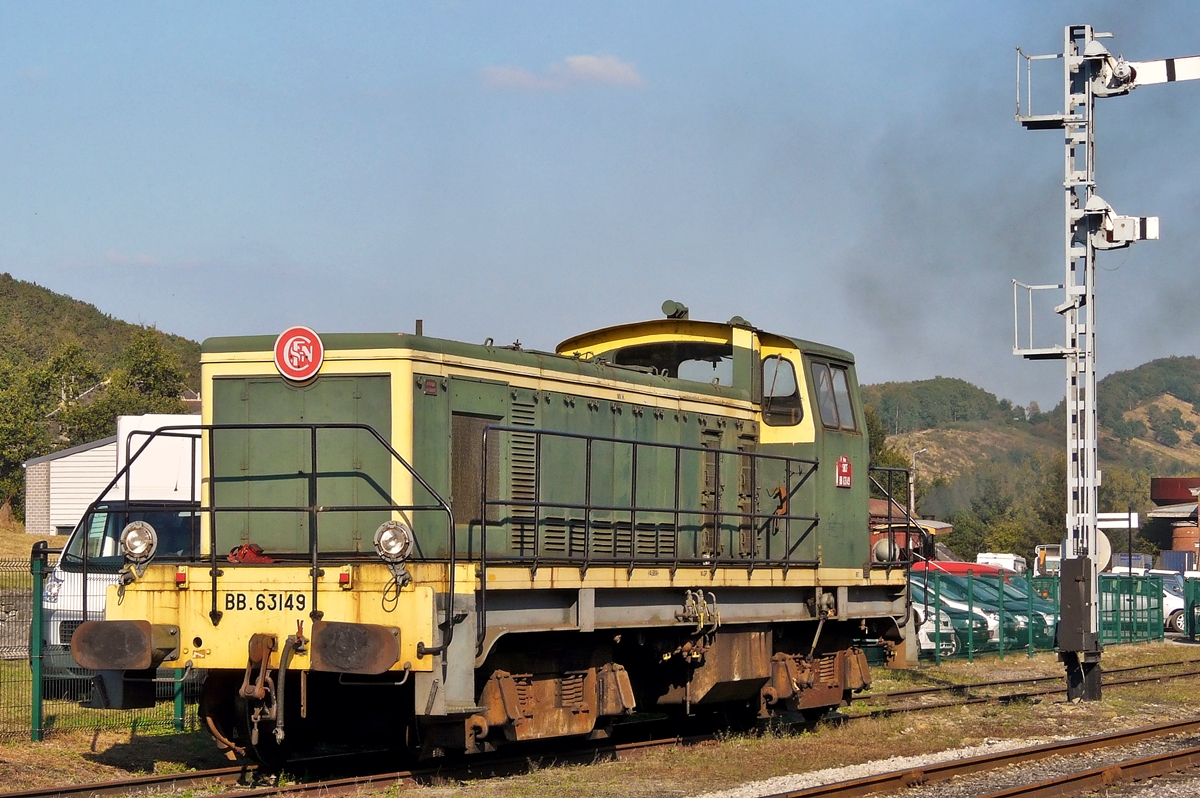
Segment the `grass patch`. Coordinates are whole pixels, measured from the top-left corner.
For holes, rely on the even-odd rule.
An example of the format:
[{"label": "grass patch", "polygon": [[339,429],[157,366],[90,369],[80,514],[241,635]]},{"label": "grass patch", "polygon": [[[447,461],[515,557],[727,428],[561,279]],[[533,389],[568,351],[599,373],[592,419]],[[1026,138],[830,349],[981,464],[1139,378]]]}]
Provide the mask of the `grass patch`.
[{"label": "grass patch", "polygon": [[28,562],[33,544],[38,541],[47,541],[50,548],[60,548],[66,541],[66,536],[51,536],[45,537],[26,534],[24,526],[20,521],[14,520],[5,524],[0,524],[0,559],[22,559]]}]

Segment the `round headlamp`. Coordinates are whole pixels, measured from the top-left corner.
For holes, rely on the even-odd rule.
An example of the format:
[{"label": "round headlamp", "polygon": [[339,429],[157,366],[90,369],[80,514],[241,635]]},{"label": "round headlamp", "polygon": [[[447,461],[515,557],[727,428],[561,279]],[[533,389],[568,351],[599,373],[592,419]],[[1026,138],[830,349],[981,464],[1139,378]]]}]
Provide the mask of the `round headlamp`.
[{"label": "round headlamp", "polygon": [[374,545],[378,554],[385,562],[392,563],[400,562],[408,558],[412,552],[413,546],[413,534],[411,528],[402,522],[393,520],[389,520],[381,524],[377,529],[374,536]]},{"label": "round headlamp", "polygon": [[123,529],[120,539],[120,544],[125,557],[135,563],[141,563],[149,560],[154,554],[157,547],[157,534],[151,525],[145,521],[132,521]]}]

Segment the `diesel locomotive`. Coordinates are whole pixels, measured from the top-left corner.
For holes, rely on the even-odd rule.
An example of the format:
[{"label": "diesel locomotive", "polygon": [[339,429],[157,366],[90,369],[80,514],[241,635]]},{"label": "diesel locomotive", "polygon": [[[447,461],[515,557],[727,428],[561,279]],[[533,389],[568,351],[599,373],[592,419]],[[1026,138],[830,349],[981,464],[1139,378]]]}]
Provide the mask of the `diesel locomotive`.
[{"label": "diesel locomotive", "polygon": [[760,330],[738,316],[725,323],[691,320],[682,305],[666,303],[667,318],[613,326],[567,339],[552,353],[398,333],[321,335],[300,326],[277,336],[209,338],[202,346],[201,490],[191,551],[160,553],[152,524],[129,522],[116,540],[93,541],[86,550],[115,553],[123,570],[107,599],[104,620],[84,622],[71,637],[71,653],[80,666],[97,670],[96,701],[123,708],[153,701],[155,672],[162,667],[205,671],[199,715],[226,751],[272,762],[321,742],[363,740],[427,755],[487,751],[507,743],[567,736],[601,738],[634,713],[729,712],[747,719],[822,714],[871,682],[861,639],[884,640],[902,659],[908,603],[905,566],[889,546],[871,546],[867,434],[852,355],[841,349]]}]

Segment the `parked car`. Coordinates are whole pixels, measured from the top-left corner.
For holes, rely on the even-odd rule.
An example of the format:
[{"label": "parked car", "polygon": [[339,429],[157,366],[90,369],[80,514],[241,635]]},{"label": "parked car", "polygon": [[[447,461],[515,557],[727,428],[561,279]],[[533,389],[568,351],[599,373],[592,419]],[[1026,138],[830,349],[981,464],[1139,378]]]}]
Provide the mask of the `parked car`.
[{"label": "parked car", "polygon": [[1182,634],[1186,632],[1186,584],[1182,574],[1171,571],[1151,570],[1150,574],[1161,576],[1163,580],[1163,614],[1166,630]]},{"label": "parked car", "polygon": [[[97,505],[81,519],[46,581],[43,597],[44,617],[43,638],[45,642],[42,669],[44,680],[70,680],[50,692],[75,693],[90,681],[93,673],[78,666],[70,655],[70,641],[74,632],[84,620],[84,552],[86,547],[87,618],[103,618],[108,586],[116,584],[125,559],[118,550],[121,531],[132,521],[146,521],[158,532],[158,559],[193,557],[199,542],[199,516],[195,509],[199,505],[160,503],[152,508],[144,503],[111,502]],[[80,683],[77,691],[69,681]]]},{"label": "parked car", "polygon": [[946,657],[953,656],[958,650],[958,641],[951,618],[945,610],[940,611],[937,616],[937,623],[935,624],[933,612],[931,608],[927,613],[914,612],[914,621],[917,625],[919,648],[921,653],[932,655],[935,651],[940,649],[941,656]]}]

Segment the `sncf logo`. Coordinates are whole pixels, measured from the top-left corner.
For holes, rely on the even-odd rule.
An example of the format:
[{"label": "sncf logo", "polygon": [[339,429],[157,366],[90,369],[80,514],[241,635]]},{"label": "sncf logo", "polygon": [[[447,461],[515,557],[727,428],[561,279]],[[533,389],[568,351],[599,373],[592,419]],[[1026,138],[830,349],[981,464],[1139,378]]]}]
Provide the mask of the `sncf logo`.
[{"label": "sncf logo", "polygon": [[323,362],[324,348],[319,336],[311,329],[300,325],[286,330],[277,338],[274,348],[274,359],[276,367],[284,378],[293,382],[305,382],[316,376]]}]

